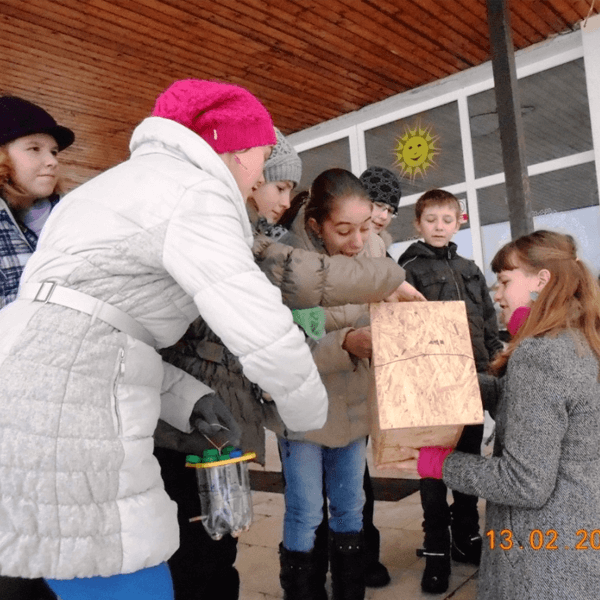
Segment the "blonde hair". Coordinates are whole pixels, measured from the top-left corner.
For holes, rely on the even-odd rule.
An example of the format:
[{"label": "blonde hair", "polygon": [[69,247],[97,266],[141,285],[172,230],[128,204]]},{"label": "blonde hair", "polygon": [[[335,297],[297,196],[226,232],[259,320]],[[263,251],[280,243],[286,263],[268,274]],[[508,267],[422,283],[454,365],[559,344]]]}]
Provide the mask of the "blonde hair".
[{"label": "blonde hair", "polygon": [[526,321],[513,338],[504,352],[500,353],[491,364],[491,370],[497,374],[504,373],[509,357],[525,338],[556,335],[567,329],[578,330],[585,338],[594,354],[600,359],[600,287],[588,268],[578,259],[576,244],[571,236],[543,230],[539,230],[510,242],[501,248],[494,258],[491,265],[494,273],[520,268],[529,273],[536,274],[543,269],[550,271],[550,278],[533,304],[531,311]]}]

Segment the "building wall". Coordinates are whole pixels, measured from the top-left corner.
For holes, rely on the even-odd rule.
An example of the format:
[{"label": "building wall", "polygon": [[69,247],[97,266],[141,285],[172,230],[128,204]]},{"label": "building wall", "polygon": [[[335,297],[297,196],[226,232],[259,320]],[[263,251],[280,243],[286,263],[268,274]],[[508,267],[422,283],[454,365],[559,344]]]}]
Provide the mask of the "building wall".
[{"label": "building wall", "polygon": [[[510,238],[505,187],[491,63],[480,66],[292,135],[290,139],[303,158],[304,172],[300,188],[306,188],[320,171],[335,166],[349,169],[358,175],[368,166],[378,165],[390,168],[403,177],[403,196],[398,217],[389,228],[395,241],[391,254],[398,256],[416,235],[412,224],[415,202],[422,192],[433,187],[448,189],[463,201],[468,219],[457,236],[460,254],[472,257],[487,274],[490,282],[493,278],[486,268],[498,247]],[[571,233],[579,242],[581,255],[596,272],[600,266],[600,210],[598,196],[600,153],[600,63],[595,57],[600,56],[600,16],[595,16],[579,31],[559,37],[517,53],[516,62],[535,225]],[[413,167],[404,152],[409,141],[423,137],[428,144],[430,162]]]}]

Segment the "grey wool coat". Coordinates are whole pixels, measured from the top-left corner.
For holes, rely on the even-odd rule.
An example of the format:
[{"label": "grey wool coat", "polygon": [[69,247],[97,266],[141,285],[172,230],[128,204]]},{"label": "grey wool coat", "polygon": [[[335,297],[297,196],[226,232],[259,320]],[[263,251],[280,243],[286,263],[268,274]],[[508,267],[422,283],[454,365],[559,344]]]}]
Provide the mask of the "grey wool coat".
[{"label": "grey wool coat", "polygon": [[489,458],[454,452],[444,461],[443,481],[453,489],[487,499],[484,547],[480,571],[478,598],[482,600],[545,600],[560,599],[597,600],[600,596],[600,391],[598,362],[585,343],[572,332],[566,332],[556,337],[544,337],[524,340],[510,358],[505,375],[500,379],[491,378],[480,380],[485,404],[496,421],[496,438],[493,457]]}]

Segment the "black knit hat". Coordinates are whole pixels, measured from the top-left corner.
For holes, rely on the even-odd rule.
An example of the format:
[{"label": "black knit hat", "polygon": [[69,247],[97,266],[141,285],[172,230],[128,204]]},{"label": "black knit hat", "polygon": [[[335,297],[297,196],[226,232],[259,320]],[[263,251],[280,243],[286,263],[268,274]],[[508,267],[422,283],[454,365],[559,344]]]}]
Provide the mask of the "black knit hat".
[{"label": "black knit hat", "polygon": [[51,115],[40,107],[30,102],[15,96],[0,96],[0,146],[24,136],[39,133],[45,133],[54,137],[61,151],[72,144],[75,137],[72,130],[59,125]]},{"label": "black knit hat", "polygon": [[367,169],[360,175],[360,181],[367,191],[370,197],[373,202],[379,202],[387,204],[393,208],[395,214],[398,210],[399,203],[402,195],[400,182],[397,176],[391,171],[385,168],[374,166]]}]

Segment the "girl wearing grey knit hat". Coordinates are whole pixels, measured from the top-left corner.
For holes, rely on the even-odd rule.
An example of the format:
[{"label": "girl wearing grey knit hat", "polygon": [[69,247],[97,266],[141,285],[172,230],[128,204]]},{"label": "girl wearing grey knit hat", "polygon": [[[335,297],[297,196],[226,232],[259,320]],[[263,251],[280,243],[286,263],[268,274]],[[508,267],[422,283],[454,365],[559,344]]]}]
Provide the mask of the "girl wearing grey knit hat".
[{"label": "girl wearing grey knit hat", "polygon": [[265,162],[264,171],[265,182],[255,187],[248,200],[261,217],[265,218],[271,224],[276,223],[282,215],[290,206],[291,192],[300,181],[302,170],[301,159],[291,145],[276,127],[277,143],[273,150],[269,159]]}]

